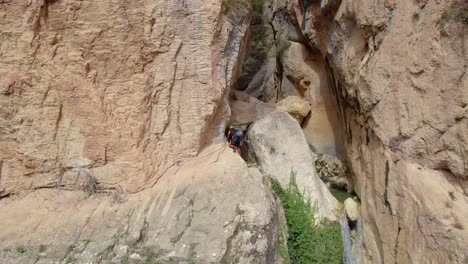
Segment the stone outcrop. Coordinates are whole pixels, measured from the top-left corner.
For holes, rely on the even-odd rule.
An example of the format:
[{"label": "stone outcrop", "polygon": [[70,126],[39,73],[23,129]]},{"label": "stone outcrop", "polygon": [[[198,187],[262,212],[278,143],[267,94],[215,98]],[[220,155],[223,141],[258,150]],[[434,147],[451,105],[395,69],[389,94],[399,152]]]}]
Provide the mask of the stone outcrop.
[{"label": "stone outcrop", "polygon": [[[31,193],[20,199],[13,197],[0,199],[0,224],[2,228],[0,235],[0,262],[4,264],[29,263],[56,263],[70,259],[77,263],[125,263],[125,260],[133,260],[186,263],[277,263],[278,227],[278,214],[275,201],[260,172],[255,168],[249,168],[239,156],[223,144],[212,146],[204,151],[198,158],[188,161],[179,168],[174,168],[154,187],[138,193],[126,196],[124,201],[105,195],[88,196],[83,192],[73,192],[64,190],[44,189]],[[20,247],[27,251],[21,254],[15,250]],[[37,250],[43,244],[43,253]]]},{"label": "stone outcrop", "polygon": [[278,102],[277,107],[277,109],[282,110],[287,112],[296,119],[299,123],[300,124],[302,124],[303,120],[308,116],[311,110],[311,106],[310,103],[301,98],[297,96],[290,96]]},{"label": "stone outcrop", "polygon": [[78,170],[84,170],[95,178],[100,189],[120,189],[124,192],[137,192],[153,184],[170,168],[177,165],[181,160],[194,156],[216,137],[222,137],[224,130],[223,120],[230,115],[226,95],[236,79],[249,21],[249,6],[227,12],[220,1],[189,1],[141,0],[108,4],[97,1],[65,1],[33,0],[29,1],[0,1],[0,8],[0,106],[0,197],[31,189],[55,187],[62,177],[76,177]]},{"label": "stone outcrop", "polygon": [[284,188],[288,185],[293,174],[296,178],[296,181],[299,188],[304,194],[316,207],[316,215],[320,218],[326,218],[330,220],[337,220],[340,207],[339,203],[332,195],[318,176],[315,170],[312,156],[305,137],[297,121],[287,113],[283,112],[275,111],[253,124],[248,134],[251,146],[254,152],[258,162],[265,174],[277,180]]}]

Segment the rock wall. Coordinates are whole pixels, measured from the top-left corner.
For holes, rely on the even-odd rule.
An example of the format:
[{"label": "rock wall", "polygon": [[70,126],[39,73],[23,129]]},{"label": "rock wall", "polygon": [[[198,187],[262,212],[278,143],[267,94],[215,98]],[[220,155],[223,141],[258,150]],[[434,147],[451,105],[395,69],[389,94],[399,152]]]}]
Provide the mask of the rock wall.
[{"label": "rock wall", "polygon": [[[293,95],[302,97],[311,103],[312,109],[310,116],[302,124],[310,145],[317,151],[339,156],[341,149],[353,174],[355,190],[362,201],[364,260],[371,263],[455,263],[466,262],[467,233],[464,221],[468,215],[467,197],[468,131],[467,127],[468,96],[466,71],[468,61],[466,44],[467,26],[463,22],[447,21],[443,24],[438,23],[440,16],[455,1],[342,1],[274,0],[266,4],[265,18],[272,29],[273,58],[265,61],[246,89],[251,95],[271,103],[276,103],[286,97]],[[330,146],[336,151],[332,154]],[[270,43],[268,38],[264,44]]]},{"label": "rock wall", "polygon": [[355,190],[362,202],[364,255],[363,260],[367,263],[462,263],[467,261],[466,251],[468,236],[465,220],[468,216],[467,173],[468,126],[467,117],[468,104],[467,75],[468,51],[466,45],[467,25],[457,22],[449,22],[439,28],[436,23],[442,12],[450,5],[450,1],[315,1],[292,0],[288,1],[273,1],[272,6],[282,6],[288,10],[287,15],[304,37],[308,48],[321,54],[327,67],[330,87],[337,101],[336,110],[344,131],[347,157],[350,167],[354,174]]},{"label": "rock wall", "polygon": [[100,189],[119,189],[130,192],[136,192],[154,184],[168,169],[179,164],[181,160],[195,156],[205,145],[224,132],[222,119],[229,115],[226,94],[237,74],[239,60],[249,20],[249,7],[227,11],[220,1],[186,1],[140,0],[128,2],[115,0],[99,1],[6,0],[0,2],[0,148],[0,197],[31,189],[52,188],[61,185],[66,188],[82,172],[95,178]]}]

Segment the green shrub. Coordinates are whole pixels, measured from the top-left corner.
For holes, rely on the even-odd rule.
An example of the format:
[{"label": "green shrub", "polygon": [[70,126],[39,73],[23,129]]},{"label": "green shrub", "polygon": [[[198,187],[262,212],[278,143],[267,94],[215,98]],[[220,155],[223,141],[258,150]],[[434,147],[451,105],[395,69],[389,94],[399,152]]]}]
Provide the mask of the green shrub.
[{"label": "green shrub", "polygon": [[456,22],[460,22],[466,24],[468,24],[468,1],[464,0],[453,0],[451,4],[444,10],[439,18],[436,22],[437,27],[440,29],[444,27],[446,23],[453,21]]},{"label": "green shrub", "polygon": [[69,253],[75,250],[76,246],[73,244],[72,244],[68,246],[67,251]]},{"label": "green shrub", "polygon": [[263,13],[263,8],[266,1],[267,0],[252,0],[252,9],[254,14],[257,15],[261,16]]},{"label": "green shrub", "polygon": [[40,246],[39,244],[38,250],[40,253],[45,252],[46,248],[46,246],[42,244]]},{"label": "green shrub", "polygon": [[15,251],[21,254],[25,253],[27,251],[25,247],[21,246],[17,246],[15,249],[17,250]]},{"label": "green shrub", "polygon": [[267,30],[263,29],[262,30],[252,31],[251,33],[253,41],[257,44],[259,44],[261,42],[265,44],[266,38],[268,37],[268,33]]},{"label": "green shrub", "polygon": [[342,246],[340,225],[334,223],[322,222],[318,225],[314,225],[314,210],[310,201],[306,200],[296,184],[295,174],[291,172],[291,178],[289,186],[284,190],[277,181],[272,180],[272,187],[276,196],[281,202],[285,213],[288,230],[288,249],[291,263],[321,263],[326,264],[337,263],[341,263],[341,246]]}]

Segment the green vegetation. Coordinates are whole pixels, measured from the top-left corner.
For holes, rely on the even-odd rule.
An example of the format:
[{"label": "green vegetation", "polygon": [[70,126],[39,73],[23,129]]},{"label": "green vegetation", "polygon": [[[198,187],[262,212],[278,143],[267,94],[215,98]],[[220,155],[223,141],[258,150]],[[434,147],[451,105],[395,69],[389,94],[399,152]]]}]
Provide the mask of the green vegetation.
[{"label": "green vegetation", "polygon": [[330,191],[332,194],[339,202],[344,203],[344,201],[348,198],[352,198],[353,196],[353,195],[343,190],[339,189],[331,188]]},{"label": "green vegetation", "polygon": [[268,36],[268,32],[266,27],[262,27],[260,30],[252,30],[251,34],[253,41],[257,44],[261,43],[266,44],[266,40]]},{"label": "green vegetation", "polygon": [[[237,10],[241,8],[242,7],[247,7],[248,0],[222,0],[222,5],[224,10],[227,11]],[[251,0],[252,6],[252,10],[254,15],[259,15],[259,16],[263,15],[263,9],[264,5],[267,0]]]},{"label": "green vegetation", "polygon": [[439,18],[436,22],[437,28],[442,29],[445,25],[445,24],[452,21],[455,22],[460,22],[464,24],[468,24],[468,1],[464,0],[453,0],[451,4],[444,10]]},{"label": "green vegetation", "polygon": [[66,260],[65,264],[74,264],[76,260],[74,258],[70,257],[69,256]]},{"label": "green vegetation", "polygon": [[[190,210],[188,217],[187,223],[186,224],[184,230],[183,230],[176,236],[172,238],[171,239],[171,243],[174,244],[178,242],[182,237],[187,229],[191,226],[194,214],[194,210]],[[190,201],[190,205],[193,206],[193,201]]]},{"label": "green vegetation", "polygon": [[243,7],[247,7],[246,2],[246,0],[222,0],[222,6],[224,11],[226,12],[238,10],[242,8]]},{"label": "green vegetation", "polygon": [[15,249],[17,250],[15,251],[21,254],[25,253],[27,250],[25,247],[21,246],[17,246]]},{"label": "green vegetation", "polygon": [[151,248],[147,247],[146,249],[145,247],[145,262],[144,260],[143,264],[159,264],[159,262],[157,261],[152,260],[154,259],[154,254]]},{"label": "green vegetation", "polygon": [[254,160],[248,160],[246,163],[248,167],[258,167],[258,165],[256,161]]},{"label": "green vegetation", "polygon": [[259,16],[263,15],[263,8],[266,1],[267,0],[252,0],[252,6],[253,12],[255,15],[259,15]]},{"label": "green vegetation", "polygon": [[275,194],[281,202],[285,213],[288,230],[288,249],[291,263],[321,263],[326,264],[337,263],[341,263],[341,233],[340,226],[334,223],[322,222],[318,225],[314,225],[314,211],[310,201],[305,200],[296,183],[295,177],[295,173],[291,173],[290,185],[284,190],[277,181],[272,180],[272,187]]},{"label": "green vegetation", "polygon": [[40,246],[39,244],[38,250],[40,253],[45,252],[46,248],[46,246],[42,244]]},{"label": "green vegetation", "polygon": [[72,244],[68,246],[67,252],[69,253],[75,250],[76,246],[73,244]]},{"label": "green vegetation", "polygon": [[280,256],[283,261],[283,263],[289,263],[289,259],[288,250],[286,246],[286,242],[285,231],[283,226],[284,224],[281,218],[283,218],[278,216],[279,229],[278,248],[278,252]]},{"label": "green vegetation", "polygon": [[5,252],[11,252],[11,249],[10,248],[6,248],[2,250]]}]

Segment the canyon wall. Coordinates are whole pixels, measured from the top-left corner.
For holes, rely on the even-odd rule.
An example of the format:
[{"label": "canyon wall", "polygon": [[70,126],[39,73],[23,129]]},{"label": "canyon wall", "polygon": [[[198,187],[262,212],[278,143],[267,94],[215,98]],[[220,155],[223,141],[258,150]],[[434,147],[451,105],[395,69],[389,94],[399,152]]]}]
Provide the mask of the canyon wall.
[{"label": "canyon wall", "polygon": [[100,189],[118,189],[124,192],[136,192],[154,184],[168,169],[179,165],[182,160],[196,156],[204,146],[224,133],[222,119],[229,115],[226,94],[238,71],[240,54],[249,18],[249,7],[227,12],[220,1],[188,1],[140,0],[128,2],[110,0],[102,1],[8,0],[0,2],[0,143],[0,197],[31,189],[63,187],[68,189],[78,178],[78,173],[93,175]]},{"label": "canyon wall", "polygon": [[[147,0],[125,1],[0,0],[0,227],[0,259],[2,263],[46,263],[76,258],[85,263],[143,261],[147,252],[158,261],[224,263],[277,263],[281,214],[268,188],[267,179],[259,169],[247,166],[239,156],[220,144],[229,118],[228,94],[234,85],[257,99],[238,93],[233,112],[242,113],[233,120],[246,126],[272,112],[276,104],[286,105],[293,96],[309,109],[298,119],[305,135],[295,133],[315,151],[346,159],[354,181],[353,186],[362,203],[363,243],[363,263],[463,263],[467,261],[468,235],[468,142],[467,25],[459,22],[436,23],[440,16],[450,5],[450,1],[405,0],[353,1],[325,0],[266,0],[264,12],[251,17],[249,1],[181,1]],[[286,166],[277,171],[274,167],[290,148],[276,154],[269,171],[283,174],[290,171]],[[307,155],[305,174],[314,169],[308,148],[304,144],[301,154]],[[280,136],[269,138],[268,146],[284,143],[288,129]],[[10,250],[22,246],[28,253],[20,255]],[[47,245],[45,252],[37,252],[38,245]],[[270,126],[278,121],[270,116]]]},{"label": "canyon wall", "polygon": [[249,168],[243,160],[224,143],[225,120],[230,116],[227,95],[238,73],[251,11],[248,1],[239,9],[228,8],[220,1],[201,0],[179,1],[153,0],[121,1],[1,0],[0,8],[0,262],[5,264],[92,263],[278,263],[277,246],[286,247],[278,240],[279,212],[268,186],[268,181],[257,168]]},{"label": "canyon wall", "polygon": [[267,1],[264,14],[266,38],[257,29],[252,32],[255,41],[251,50],[260,50],[258,46],[271,47],[270,52],[260,68],[247,86],[241,83],[237,87],[262,100],[278,105],[290,96],[299,96],[311,104],[311,112],[301,125],[311,147],[315,152],[333,155],[346,159],[353,177],[355,191],[361,200],[364,238],[363,261],[370,263],[462,263],[467,261],[466,251],[468,238],[466,223],[468,215],[468,171],[468,91],[467,76],[468,52],[466,44],[467,29],[466,20],[441,20],[442,15],[450,17],[457,3],[459,10],[467,10],[464,1],[410,1],[388,0],[381,1],[299,0]]},{"label": "canyon wall", "polygon": [[270,6],[275,14],[285,16],[303,35],[302,43],[312,52],[319,53],[328,72],[329,86],[337,101],[336,111],[344,133],[346,154],[354,179],[356,192],[362,202],[362,210],[364,238],[363,261],[370,263],[463,263],[467,261],[466,251],[468,238],[466,222],[468,215],[468,151],[468,91],[467,74],[468,53],[466,42],[468,34],[466,24],[451,21],[441,25],[437,22],[443,11],[450,6],[450,1],[312,1],[293,0],[289,1],[274,1]]}]

